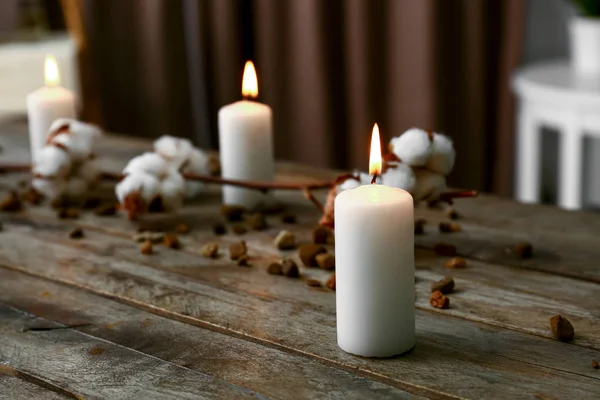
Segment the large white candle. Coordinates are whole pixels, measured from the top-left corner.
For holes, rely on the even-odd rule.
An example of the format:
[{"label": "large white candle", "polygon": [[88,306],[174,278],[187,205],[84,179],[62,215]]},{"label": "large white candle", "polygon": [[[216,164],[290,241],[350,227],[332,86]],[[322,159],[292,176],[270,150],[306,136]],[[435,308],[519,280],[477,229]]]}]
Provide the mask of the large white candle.
[{"label": "large white candle", "polygon": [[[335,230],[337,335],[338,345],[346,352],[367,357],[389,357],[406,352],[415,346],[414,267],[414,215],[413,198],[408,192],[397,188],[372,184],[344,191],[335,198]],[[375,124],[371,148],[371,170],[381,171],[381,153],[378,128]],[[374,148],[379,155],[378,161],[374,159]]]},{"label": "large white candle", "polygon": [[[222,177],[230,179],[264,181],[272,181],[274,177],[274,165],[272,127],[272,111],[270,107],[255,101],[247,100],[242,100],[221,108],[219,112],[219,143]],[[239,205],[249,208],[253,208],[265,200],[265,194],[258,191],[229,186],[224,186],[223,191],[223,203]],[[242,95],[247,98],[256,98],[258,94],[258,86],[256,73],[252,62],[247,62],[244,71],[242,86]]]},{"label": "large white candle", "polygon": [[34,161],[39,150],[44,147],[49,128],[54,121],[59,118],[76,118],[76,108],[75,95],[70,91],[60,86],[60,78],[56,59],[52,56],[47,56],[45,62],[45,86],[31,93],[27,97],[27,108],[28,116],[30,145],[32,156],[32,161]]}]

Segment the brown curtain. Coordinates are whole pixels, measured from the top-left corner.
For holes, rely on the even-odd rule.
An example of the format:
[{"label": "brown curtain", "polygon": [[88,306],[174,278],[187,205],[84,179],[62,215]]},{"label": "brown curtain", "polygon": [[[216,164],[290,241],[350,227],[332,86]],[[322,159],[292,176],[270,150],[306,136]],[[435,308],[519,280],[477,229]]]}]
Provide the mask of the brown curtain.
[{"label": "brown curtain", "polygon": [[453,185],[507,194],[511,193],[513,108],[509,85],[510,73],[519,62],[524,8],[521,0],[191,0],[83,0],[86,30],[100,94],[85,104],[102,104],[102,122],[108,129],[151,137],[166,133],[193,138],[201,146],[217,147],[217,108],[240,98],[241,73],[245,59],[254,59],[259,76],[261,100],[273,106],[277,157],[314,165],[343,168],[366,167],[370,129],[376,121],[387,138],[415,125],[442,131],[453,137],[460,156],[450,180]]}]

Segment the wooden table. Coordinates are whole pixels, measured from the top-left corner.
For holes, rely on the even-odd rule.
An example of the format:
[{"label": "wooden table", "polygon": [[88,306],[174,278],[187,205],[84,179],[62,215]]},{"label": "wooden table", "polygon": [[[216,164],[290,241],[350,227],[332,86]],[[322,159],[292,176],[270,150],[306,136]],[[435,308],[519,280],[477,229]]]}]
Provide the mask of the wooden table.
[{"label": "wooden table", "polygon": [[[308,277],[325,281],[331,273],[313,268],[302,268],[300,279],[269,275],[265,269],[270,262],[294,252],[279,253],[272,244],[273,237],[284,227],[277,216],[269,217],[270,229],[241,236],[215,236],[210,228],[219,221],[219,187],[215,187],[176,215],[155,215],[140,222],[156,228],[169,229],[184,220],[193,230],[181,238],[185,248],[175,251],[158,245],[155,255],[142,255],[131,237],[137,226],[122,217],[99,217],[86,212],[77,220],[60,220],[50,208],[28,206],[24,212],[1,215],[3,227],[0,237],[0,397],[12,399],[67,398],[233,398],[242,397],[291,399],[310,398],[362,399],[373,398],[475,398],[600,399],[600,370],[592,369],[592,360],[600,360],[600,217],[596,214],[562,211],[551,207],[524,205],[490,196],[456,202],[462,233],[441,234],[436,225],[446,217],[438,211],[419,209],[416,216],[427,219],[426,234],[416,237],[417,346],[410,354],[392,359],[364,359],[344,353],[336,346],[335,291],[307,286]],[[150,147],[149,142],[112,138],[105,139],[99,151],[107,169],[119,171],[128,159]],[[299,224],[285,226],[307,242],[319,214],[298,192],[281,192],[276,195],[298,215]],[[26,161],[28,153],[23,123],[0,127],[1,162]],[[446,275],[453,275],[457,286],[447,311],[429,306],[430,284]],[[466,269],[450,270],[445,267],[446,257],[436,255],[431,248],[438,242],[453,243],[467,260]],[[552,337],[548,320],[558,313],[572,321],[576,332],[573,343],[562,343]],[[227,259],[227,244],[243,239],[248,242],[252,267],[239,267]],[[534,243],[534,257],[522,260],[506,249],[522,241]],[[223,257],[213,261],[200,256],[200,247],[211,240],[220,243]],[[306,168],[280,165],[280,179],[306,179]],[[0,176],[0,191],[17,187],[22,175]],[[68,233],[76,226],[84,228],[85,239],[68,239]],[[314,177],[332,176],[328,171],[309,171]]]}]

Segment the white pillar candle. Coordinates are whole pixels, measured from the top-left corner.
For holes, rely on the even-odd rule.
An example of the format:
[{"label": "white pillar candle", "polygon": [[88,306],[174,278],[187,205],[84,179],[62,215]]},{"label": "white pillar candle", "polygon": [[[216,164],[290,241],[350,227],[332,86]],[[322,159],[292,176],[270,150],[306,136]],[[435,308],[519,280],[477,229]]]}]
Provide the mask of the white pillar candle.
[{"label": "white pillar candle", "polygon": [[[406,190],[374,184],[362,186],[341,192],[335,199],[335,230],[337,335],[338,345],[348,353],[368,357],[389,357],[407,352],[415,345],[414,266],[414,217],[413,198]],[[376,164],[373,160],[373,147],[379,154],[379,172],[381,168],[381,152],[378,129],[376,124],[373,133],[371,163]]]},{"label": "white pillar candle", "polygon": [[[219,112],[219,143],[222,177],[229,179],[263,181],[272,181],[274,177],[274,165],[272,127],[272,111],[270,107],[255,101],[247,100],[242,100],[221,108]],[[265,201],[265,195],[259,191],[229,186],[223,186],[223,200],[225,204],[240,205],[248,208],[252,208]],[[242,85],[242,92],[245,97],[255,98],[258,94],[258,87],[256,74],[252,62],[247,62],[245,67]]]},{"label": "white pillar candle", "polygon": [[45,76],[46,86],[39,89],[31,93],[27,97],[27,108],[28,116],[30,145],[32,156],[34,162],[38,151],[45,146],[48,131],[52,123],[59,118],[76,118],[76,105],[74,93],[60,86],[60,80],[58,68],[55,58],[47,55],[45,63]]}]

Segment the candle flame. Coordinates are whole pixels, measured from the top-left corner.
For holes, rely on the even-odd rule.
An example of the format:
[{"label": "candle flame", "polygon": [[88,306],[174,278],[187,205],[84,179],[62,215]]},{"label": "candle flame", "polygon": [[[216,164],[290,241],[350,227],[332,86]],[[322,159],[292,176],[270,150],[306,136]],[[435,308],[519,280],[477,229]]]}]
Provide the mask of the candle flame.
[{"label": "candle flame", "polygon": [[251,61],[247,61],[245,65],[244,70],[242,84],[242,94],[244,97],[255,98],[258,96],[258,83],[256,71],[254,65]]},{"label": "candle flame", "polygon": [[53,55],[47,55],[45,59],[45,82],[46,86],[50,87],[54,87],[60,85],[60,76],[56,59]]},{"label": "candle flame", "polygon": [[370,151],[369,170],[369,175],[380,175],[382,170],[382,158],[380,136],[379,129],[376,123],[373,128],[372,134]]}]

